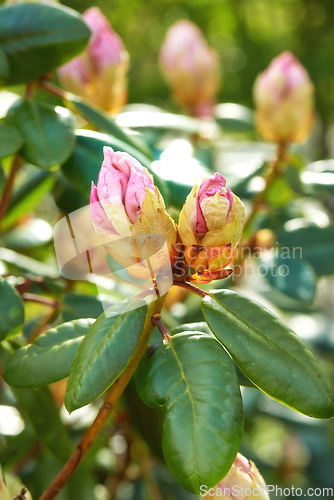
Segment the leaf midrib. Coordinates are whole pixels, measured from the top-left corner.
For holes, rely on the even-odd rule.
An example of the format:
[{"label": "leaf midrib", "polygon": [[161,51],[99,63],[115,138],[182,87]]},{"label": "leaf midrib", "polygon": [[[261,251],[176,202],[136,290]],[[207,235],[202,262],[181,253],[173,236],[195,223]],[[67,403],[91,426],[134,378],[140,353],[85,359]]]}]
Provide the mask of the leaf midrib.
[{"label": "leaf midrib", "polygon": [[[271,340],[275,344],[281,348],[295,361],[304,369],[306,368],[307,372],[313,374],[313,371],[309,367],[309,365],[305,366],[300,360],[300,359],[287,350],[287,348],[283,346],[275,339],[271,337],[260,329],[260,328],[255,325],[242,316],[237,312],[233,309],[227,306],[226,304],[214,299],[218,303],[223,307],[227,309],[231,316],[237,316],[239,320],[247,326],[253,327],[257,331],[264,336],[264,338]],[[320,367],[317,368],[321,373]],[[300,338],[296,336],[296,340]],[[314,361],[313,364],[314,367]],[[312,375],[311,378],[312,380]]]},{"label": "leaf midrib", "polygon": [[[194,399],[188,383],[181,363],[178,357],[175,349],[173,345],[173,339],[170,339],[169,343],[169,347],[170,347],[179,366],[182,378],[180,379],[184,381],[186,387],[186,391],[189,395],[189,399],[191,403],[194,423],[193,428],[194,444],[195,452],[197,449],[197,436],[195,431],[197,420],[196,416]],[[196,472],[194,472],[195,477],[196,475],[197,482],[199,482],[198,472],[198,460],[197,453],[195,453],[196,468]],[[176,385],[175,383],[174,388]]]}]

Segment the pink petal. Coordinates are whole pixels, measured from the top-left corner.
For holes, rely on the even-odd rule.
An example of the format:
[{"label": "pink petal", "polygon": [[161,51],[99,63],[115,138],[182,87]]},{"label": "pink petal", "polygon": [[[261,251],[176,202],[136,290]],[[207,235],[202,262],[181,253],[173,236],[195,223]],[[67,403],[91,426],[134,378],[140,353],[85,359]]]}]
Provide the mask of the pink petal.
[{"label": "pink petal", "polygon": [[102,232],[111,233],[116,233],[115,229],[107,217],[103,207],[99,201],[98,192],[97,188],[93,181],[92,183],[90,199],[90,209],[93,222],[96,229]]},{"label": "pink petal", "polygon": [[[208,230],[207,226],[200,204],[202,200],[208,197],[214,196],[217,192],[221,192],[221,189],[225,187],[226,181],[224,177],[220,174],[216,172],[213,176],[203,181],[198,192],[197,199],[196,222],[196,236],[202,237],[206,234]],[[234,200],[228,197],[233,195],[227,195],[226,198]],[[224,196],[226,194],[221,193]]]}]

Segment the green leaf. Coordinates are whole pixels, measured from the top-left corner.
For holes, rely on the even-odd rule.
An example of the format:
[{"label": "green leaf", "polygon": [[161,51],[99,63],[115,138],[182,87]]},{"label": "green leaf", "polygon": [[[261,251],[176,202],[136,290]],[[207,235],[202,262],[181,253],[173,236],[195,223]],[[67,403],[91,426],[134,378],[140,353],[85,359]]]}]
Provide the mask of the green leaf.
[{"label": "green leaf", "polygon": [[97,127],[100,131],[111,135],[126,144],[138,150],[147,157],[151,158],[151,153],[145,144],[137,138],[133,138],[122,130],[109,115],[98,108],[86,102],[79,97],[72,94],[67,94],[67,98],[74,107],[77,112],[89,122]]},{"label": "green leaf", "polygon": [[242,430],[242,405],[238,383],[233,363],[221,345],[215,340],[200,332],[184,332],[173,336],[158,347],[152,347],[139,365],[136,376],[138,393],[147,405],[154,407],[163,407],[165,411],[163,431],[163,450],[168,467],[183,487],[199,495],[201,485],[214,486],[225,476],[232,464],[240,445]]},{"label": "green leaf", "polygon": [[64,6],[56,5],[49,5],[38,3],[27,3],[1,7],[0,24],[0,43],[8,61],[9,67],[9,76],[1,75],[0,84],[4,85],[26,83],[38,78],[71,59],[83,50],[90,37],[90,30],[77,12]]},{"label": "green leaf", "polygon": [[2,228],[6,229],[11,226],[22,216],[33,211],[33,210],[41,201],[45,194],[49,192],[54,182],[54,177],[50,172],[38,170],[37,171],[29,175],[28,179],[14,192],[9,208],[2,222]]},{"label": "green leaf", "polygon": [[[96,318],[100,316],[103,312],[103,307],[101,301],[102,297],[83,294],[71,293],[67,293],[69,294],[64,294],[63,299],[62,316],[65,321],[70,321],[75,319],[84,318]],[[103,296],[103,304],[108,303],[110,308],[116,301],[107,296]]]},{"label": "green leaf", "polygon": [[188,323],[176,326],[171,330],[171,334],[173,335],[184,332],[191,332],[198,331],[207,335],[213,338],[216,338],[213,334],[205,321],[200,321],[198,322]]},{"label": "green leaf", "polygon": [[4,158],[17,152],[21,147],[23,143],[23,139],[20,133],[14,128],[1,121],[0,124],[0,158]]},{"label": "green leaf", "polygon": [[69,412],[88,404],[99,396],[110,387],[126,368],[137,346],[145,321],[147,310],[146,303],[138,300],[138,308],[128,310],[125,302],[115,305],[99,317],[89,330],[79,348],[73,363],[70,374],[65,396],[65,405]]},{"label": "green leaf", "polygon": [[73,153],[66,163],[62,164],[62,171],[71,186],[89,201],[90,197],[91,183],[93,180],[96,185],[98,176],[103,160],[103,146],[111,146],[115,151],[125,151],[134,157],[153,174],[155,184],[159,189],[163,196],[168,195],[168,189],[164,181],[157,176],[152,170],[150,160],[136,149],[121,141],[104,134],[85,130],[79,130],[76,134],[76,144]]},{"label": "green leaf", "polygon": [[318,275],[328,275],[334,273],[334,226],[322,227],[310,224],[294,229],[282,231],[278,236],[278,243],[282,251],[290,250],[293,256],[297,255],[308,261],[312,266]]},{"label": "green leaf", "polygon": [[73,150],[75,141],[74,136],[74,126],[75,122],[73,114],[65,108],[58,106],[56,107],[42,103],[39,103],[33,99],[23,98],[18,101],[9,109],[6,121],[11,125],[17,128],[24,139],[25,143],[22,149],[22,156],[29,162],[37,166],[45,169],[49,169],[66,160]]},{"label": "green leaf", "polygon": [[49,450],[55,456],[62,462],[66,461],[72,452],[72,445],[66,429],[61,421],[58,409],[48,388],[43,386],[42,388],[24,389],[13,388],[12,390],[18,402],[21,409],[28,417],[33,427],[37,437]]},{"label": "green leaf", "polygon": [[244,106],[238,104],[232,103],[224,103],[218,105],[215,107],[214,116],[217,122],[225,131],[232,132],[247,132],[255,130],[254,115],[252,110]]},{"label": "green leaf", "polygon": [[15,227],[10,231],[3,235],[2,240],[5,245],[14,250],[26,250],[47,245],[52,241],[52,226],[45,220],[35,218],[37,219],[31,219]]},{"label": "green leaf", "polygon": [[305,188],[309,194],[332,194],[334,191],[334,159],[329,159],[327,160],[323,160],[311,163],[307,166],[301,174],[301,179],[303,184]]},{"label": "green leaf", "polygon": [[9,75],[9,65],[8,60],[6,54],[0,45],[0,82],[7,78]]},{"label": "green leaf", "polygon": [[243,295],[229,290],[212,291],[210,296],[205,297],[202,302],[202,307],[205,318],[210,328],[249,379],[264,392],[273,398],[289,407],[307,415],[319,418],[328,418],[334,415],[334,393],[330,383],[313,354],[300,338],[276,316],[258,303]]},{"label": "green leaf", "polygon": [[0,247],[0,259],[11,266],[16,270],[17,269],[26,274],[31,274],[46,277],[54,280],[60,277],[58,268],[49,265],[26,256],[14,251],[10,249]]},{"label": "green leaf", "polygon": [[146,109],[137,111],[125,111],[119,114],[116,119],[116,123],[121,127],[131,128],[142,132],[145,131],[149,131],[161,133],[166,132],[171,132],[194,135],[195,134],[199,134],[203,128],[203,121],[198,119],[179,114],[174,114],[159,110],[159,107],[158,110],[151,111]]},{"label": "green leaf", "polygon": [[66,214],[68,214],[83,207],[87,205],[88,202],[87,198],[83,197],[76,189],[72,187],[63,174],[61,170],[58,170],[55,175],[56,179],[52,192],[56,204],[59,209]]},{"label": "green leaf", "polygon": [[295,198],[295,193],[292,189],[290,185],[287,177],[287,173],[285,173],[285,176],[280,176],[275,178],[271,183],[268,189],[266,196],[266,201],[271,205],[277,207],[285,207],[289,203]]},{"label": "green leaf", "polygon": [[46,385],[57,381],[63,379],[68,376],[76,353],[81,342],[84,336],[94,322],[94,319],[80,319],[74,321],[68,322],[51,329],[41,335],[32,343],[18,349],[14,354],[7,362],[4,369],[3,376],[6,382],[12,386],[23,388],[36,387]]},{"label": "green leaf", "polygon": [[[205,321],[200,322],[188,323],[172,328],[171,335],[173,335],[184,332],[190,332],[199,331],[215,339],[216,339],[215,335],[213,334],[208,325]],[[240,369],[237,364],[233,361],[236,371],[239,385],[250,387],[255,387],[253,383],[248,379]]]},{"label": "green leaf", "polygon": [[0,341],[11,337],[20,333],[24,320],[24,308],[23,303],[19,294],[13,287],[4,280],[0,280]]},{"label": "green leaf", "polygon": [[293,299],[306,302],[312,302],[314,298],[316,289],[316,275],[312,266],[306,261],[297,257],[291,257],[280,252],[278,255],[273,254],[270,259],[262,260],[260,266],[261,273],[265,276],[266,280],[277,290]]}]

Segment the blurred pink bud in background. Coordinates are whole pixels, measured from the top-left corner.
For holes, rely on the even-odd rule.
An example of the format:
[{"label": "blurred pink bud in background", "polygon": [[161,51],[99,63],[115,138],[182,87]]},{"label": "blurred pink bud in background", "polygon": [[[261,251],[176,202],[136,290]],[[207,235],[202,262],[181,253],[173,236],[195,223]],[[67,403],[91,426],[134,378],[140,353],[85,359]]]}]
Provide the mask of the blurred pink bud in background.
[{"label": "blurred pink bud in background", "polygon": [[109,112],[116,112],[124,105],[127,99],[127,75],[129,56],[120,37],[113,31],[108,20],[97,7],[93,7],[83,12],[83,18],[90,29],[92,34],[88,45],[81,54],[58,69],[58,74],[62,85],[65,89],[78,95],[95,105]]},{"label": "blurred pink bud in background", "polygon": [[186,20],[182,20],[177,22],[169,29],[167,33],[161,49],[160,59],[161,67],[165,77],[171,88],[174,98],[194,116],[209,116],[213,114],[213,108],[220,82],[220,76],[219,59],[217,54],[213,49],[209,47],[199,29],[192,23]]},{"label": "blurred pink bud in background", "polygon": [[303,142],[308,138],[313,122],[314,115],[313,108],[313,95],[314,87],[305,69],[291,52],[283,52],[271,62],[267,69],[257,77],[253,89],[256,108],[256,119],[259,132],[265,140],[280,143]]}]

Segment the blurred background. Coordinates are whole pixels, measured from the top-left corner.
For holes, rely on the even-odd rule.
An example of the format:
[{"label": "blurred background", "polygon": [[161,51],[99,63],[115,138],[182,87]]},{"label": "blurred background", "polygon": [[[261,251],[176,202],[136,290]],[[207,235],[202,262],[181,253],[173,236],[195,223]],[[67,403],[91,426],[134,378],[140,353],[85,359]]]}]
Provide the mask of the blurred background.
[{"label": "blurred background", "polygon": [[[158,65],[159,51],[166,32],[173,23],[180,19],[188,19],[200,27],[209,43],[219,54],[224,73],[223,83],[218,96],[218,102],[234,102],[252,106],[252,88],[255,77],[264,70],[272,59],[284,50],[291,50],[307,69],[316,88],[316,107],[326,127],[334,118],[334,5],[332,0],[237,0],[161,0],[157,2],[145,2],[141,0],[118,0],[108,1],[98,0],[93,4],[100,7],[124,42],[130,56],[129,87],[129,102],[144,102],[164,107],[168,102],[171,109],[176,105],[170,99],[170,92],[162,76]],[[62,3],[82,12],[93,5],[87,0],[66,0]]]},{"label": "blurred background", "polygon": [[[334,120],[334,1],[329,0],[161,0],[157,3],[140,0],[98,0],[93,3],[86,0],[63,0],[63,4],[82,12],[94,5],[100,8],[122,39],[130,56],[130,66],[128,78],[128,103],[147,103],[178,113],[182,111],[174,100],[159,67],[159,51],[168,28],[179,19],[189,19],[201,29],[210,46],[218,52],[223,72],[223,78],[217,101],[237,103],[253,108],[252,89],[256,76],[266,68],[272,59],[285,50],[291,50],[306,68],[315,86],[317,123],[311,141],[297,150],[306,163],[334,156],[332,124]],[[159,485],[161,500],[190,500],[195,498],[176,483],[163,463],[161,446],[162,414],[143,405],[131,383],[110,423],[104,430],[92,451],[67,487],[59,496],[59,500],[147,500],[147,484]],[[317,499],[329,498],[321,489],[334,487],[334,428],[331,420],[320,421],[300,415],[272,400],[256,389],[245,387],[243,393],[245,412],[245,431],[241,452],[256,463],[267,483],[283,488],[319,488]],[[272,309],[289,324],[311,347],[334,381],[333,277],[324,277],[321,272],[314,304],[307,303],[293,293],[297,275],[292,275],[287,296],[280,295],[279,284],[266,282],[259,274],[238,285],[239,289]],[[13,409],[1,431],[3,435],[0,439],[0,462],[20,476],[36,499],[59,469],[59,462],[36,442],[30,424],[25,427],[20,414]],[[257,190],[255,185],[244,187],[251,177],[261,171],[262,162],[272,158],[273,146],[259,142],[254,129],[244,133],[224,133],[214,153],[220,169],[235,192],[248,202]],[[287,221],[303,217],[322,226],[332,225],[334,213],[334,183],[325,187],[321,180],[316,184],[312,177],[312,185],[307,194],[291,191],[290,185],[279,184],[271,194],[272,212],[260,227],[275,231]],[[73,192],[64,190],[66,197],[53,190],[52,195],[46,191],[42,206],[34,207],[35,214],[50,222],[48,235],[34,247],[31,229],[28,244],[4,239],[4,244],[18,251],[19,264],[8,262],[22,268],[21,252],[43,261],[52,246],[52,228],[59,208],[66,213],[77,208]],[[102,312],[95,303],[93,313],[83,300],[95,297],[96,292],[91,283],[79,282],[62,299],[62,321],[68,321],[84,315],[97,316]],[[183,323],[203,320],[197,297],[175,297],[166,313],[166,322],[171,328]],[[83,431],[92,421],[101,402],[96,402],[70,416],[62,409],[62,418],[76,443]],[[180,199],[171,201],[176,215],[193,181],[194,172],[203,179],[203,171],[192,161],[183,172],[176,163],[179,174],[187,178],[184,187],[178,178],[173,185],[175,172],[171,172],[173,194],[181,184]],[[199,143],[194,157],[210,169],[211,154]],[[64,386],[60,383],[51,389],[58,405],[62,405]],[[41,311],[31,310],[26,335]],[[294,496],[274,492],[270,498],[285,498]],[[311,302],[315,293],[315,274],[312,278]],[[5,403],[12,402],[12,395],[5,392]],[[154,152],[157,160],[163,147],[159,145]],[[21,177],[23,186],[31,172],[27,170],[27,177]],[[60,179],[60,175],[55,186],[60,192]],[[308,284],[301,280],[304,291]],[[294,170],[299,170],[298,158]],[[313,256],[312,266],[318,258]],[[109,297],[115,292],[107,290]]]}]

